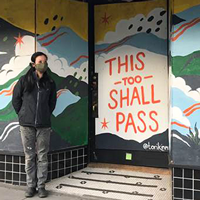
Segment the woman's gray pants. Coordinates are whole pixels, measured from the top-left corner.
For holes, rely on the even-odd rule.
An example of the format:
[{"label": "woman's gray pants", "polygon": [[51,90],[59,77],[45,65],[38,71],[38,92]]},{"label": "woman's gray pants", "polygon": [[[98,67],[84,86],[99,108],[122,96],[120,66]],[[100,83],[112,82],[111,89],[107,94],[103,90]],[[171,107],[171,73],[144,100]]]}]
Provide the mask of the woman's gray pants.
[{"label": "woman's gray pants", "polygon": [[[49,144],[50,138],[51,128],[40,128],[28,127],[20,126],[20,129],[23,147],[25,155],[25,167],[27,179],[27,186],[30,187],[36,187],[41,188],[45,187],[45,183],[47,179],[48,171],[48,158]],[[36,158],[36,154],[37,156],[37,161]]]}]

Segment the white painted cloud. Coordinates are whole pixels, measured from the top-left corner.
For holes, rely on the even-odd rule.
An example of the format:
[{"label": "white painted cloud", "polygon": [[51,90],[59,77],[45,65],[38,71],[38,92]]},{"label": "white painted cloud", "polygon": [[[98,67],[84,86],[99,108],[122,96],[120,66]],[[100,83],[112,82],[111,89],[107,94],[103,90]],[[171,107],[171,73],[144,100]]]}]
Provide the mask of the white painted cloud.
[{"label": "white painted cloud", "polygon": [[18,75],[29,65],[31,56],[34,52],[34,37],[30,36],[25,36],[22,38],[23,42],[24,43],[18,44],[16,45],[15,50],[15,56],[11,58],[8,64],[3,65],[3,66],[0,71],[0,85],[4,84],[5,83],[9,80],[16,77]]},{"label": "white painted cloud", "polygon": [[190,86],[186,85],[186,83],[184,79],[180,77],[175,77],[172,73],[171,75],[171,79],[172,87],[177,88],[184,92],[185,94],[186,95],[190,97],[196,101],[200,101],[200,88],[199,88],[196,90],[192,90]]},{"label": "white painted cloud", "polygon": [[22,57],[23,56],[29,56],[33,54],[34,52],[35,46],[35,42],[34,37],[26,35],[22,37],[22,43],[19,44],[19,42],[15,47],[15,55],[18,56]]},{"label": "white painted cloud", "polygon": [[[4,84],[9,80],[16,77],[18,75],[28,66],[31,60],[31,56],[34,52],[35,47],[34,49],[35,42],[34,37],[30,36],[23,36],[22,41],[24,42],[16,45],[15,50],[15,56],[10,59],[9,63],[3,65],[0,71],[0,85]],[[88,83],[88,63],[87,61],[83,63],[80,67],[81,68],[76,68],[69,66],[67,60],[63,58],[59,58],[59,57],[50,53],[43,47],[42,48],[38,42],[37,44],[37,50],[46,53],[48,57],[48,61],[49,67],[53,72],[62,77],[66,77],[70,75],[74,76],[74,74],[76,74],[76,78]]]},{"label": "white painted cloud", "polygon": [[45,53],[48,57],[48,65],[52,72],[53,72],[61,77],[66,77],[70,75],[74,76],[78,79],[87,83],[88,83],[88,61],[82,63],[80,67],[81,68],[74,68],[73,66],[69,66],[69,65],[66,59],[64,58],[59,58],[58,56],[54,55],[51,54],[48,50],[43,47],[38,43],[37,44],[37,51],[41,51]]},{"label": "white painted cloud", "polygon": [[49,53],[46,52],[48,56],[49,59],[48,60],[49,67],[51,70],[53,72],[61,77],[66,77],[70,75],[74,76],[78,79],[80,79],[85,82],[88,83],[88,61],[85,62],[81,64],[80,68],[75,68],[71,66],[69,66],[67,60],[63,58],[59,58],[56,56],[55,55],[53,56]]},{"label": "white painted cloud", "polygon": [[189,127],[190,127],[190,124],[191,126],[189,119],[188,121],[187,117],[184,116],[183,113],[180,108],[176,107],[173,107],[171,112],[172,114],[172,119],[175,120],[179,121],[180,123],[185,125]]},{"label": "white painted cloud", "polygon": [[118,41],[128,36],[131,36],[140,33],[147,32],[147,30],[150,30],[150,32],[160,38],[165,39],[167,38],[167,13],[161,16],[160,12],[165,11],[163,8],[157,8],[153,10],[146,17],[142,14],[138,14],[133,18],[128,19],[130,20],[122,20],[117,23],[116,27],[114,32],[108,32],[105,36],[103,41],[99,41],[98,44],[107,43],[113,43]]}]

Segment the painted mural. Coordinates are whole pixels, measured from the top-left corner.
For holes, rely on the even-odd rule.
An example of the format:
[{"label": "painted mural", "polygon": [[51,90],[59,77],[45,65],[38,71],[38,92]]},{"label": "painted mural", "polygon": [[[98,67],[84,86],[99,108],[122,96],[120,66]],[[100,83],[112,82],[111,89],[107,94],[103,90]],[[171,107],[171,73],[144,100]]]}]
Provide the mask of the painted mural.
[{"label": "painted mural", "polygon": [[11,103],[13,89],[20,76],[26,73],[30,60],[31,55],[36,51],[41,51],[47,54],[49,67],[48,72],[56,83],[57,89],[57,104],[52,116],[52,126],[53,132],[51,136],[51,145],[50,149],[52,151],[74,146],[87,144],[88,126],[88,64],[87,19],[87,4],[83,3],[66,0],[39,0],[41,1],[33,0],[28,1],[20,0],[14,0],[12,1],[2,0],[0,10],[0,75],[0,151],[15,151],[19,152],[23,151],[21,143],[21,139],[19,133],[19,125],[18,120]]},{"label": "painted mural", "polygon": [[193,0],[188,3],[188,1],[180,1],[174,0],[174,12],[172,18],[173,23],[171,37],[171,61],[172,69],[171,82],[172,86],[171,91],[171,106],[172,120],[171,124],[172,134],[172,162],[177,165],[198,166],[200,165],[200,134],[199,136],[200,128],[200,79],[200,39],[199,35],[200,31],[200,5],[199,1]]},{"label": "painted mural", "polygon": [[151,151],[168,152],[168,146],[168,78],[167,55],[167,0],[140,2],[96,6],[95,11],[95,62],[95,72],[98,73],[98,116],[96,119],[96,149],[102,149],[140,150],[147,151]]}]

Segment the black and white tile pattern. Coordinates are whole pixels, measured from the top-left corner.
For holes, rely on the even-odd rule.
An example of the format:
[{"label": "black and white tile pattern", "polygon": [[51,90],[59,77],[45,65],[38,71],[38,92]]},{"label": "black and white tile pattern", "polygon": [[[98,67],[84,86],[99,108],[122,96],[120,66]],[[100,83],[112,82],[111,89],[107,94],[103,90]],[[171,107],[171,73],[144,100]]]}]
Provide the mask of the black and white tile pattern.
[{"label": "black and white tile pattern", "polygon": [[199,200],[200,198],[200,170],[194,169],[175,168],[173,168],[173,200]]},{"label": "black and white tile pattern", "polygon": [[[85,168],[87,165],[87,157],[88,159],[87,152],[87,146],[82,146],[84,147],[79,147],[71,149],[64,150],[57,152],[50,152],[48,156],[49,161],[48,172],[48,181],[51,181],[53,179],[58,178],[79,170]],[[25,157],[22,155],[12,155],[0,154],[0,182],[8,183],[18,185],[26,185],[25,161]]]}]

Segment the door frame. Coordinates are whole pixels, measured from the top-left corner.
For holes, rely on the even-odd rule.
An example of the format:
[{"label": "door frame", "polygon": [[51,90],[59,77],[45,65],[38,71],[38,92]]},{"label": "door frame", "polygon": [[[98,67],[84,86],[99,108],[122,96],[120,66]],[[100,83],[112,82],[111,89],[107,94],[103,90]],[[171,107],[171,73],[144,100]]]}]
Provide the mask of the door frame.
[{"label": "door frame", "polygon": [[[93,116],[93,102],[92,104],[93,98],[92,96],[94,89],[92,85],[93,79],[95,75],[95,57],[94,53],[95,49],[95,41],[94,37],[95,33],[94,26],[94,8],[95,4],[92,0],[88,0],[88,29],[89,35],[88,33],[89,55],[89,84],[88,88],[89,102],[89,117],[88,121],[89,123],[88,128],[89,133],[88,140],[88,163],[92,162],[99,163],[121,164],[125,165],[142,166],[168,168],[171,159],[170,158],[171,153],[170,152],[170,127],[168,128],[169,148],[169,152],[158,152],[150,151],[128,150],[123,150],[101,149],[95,149],[95,119]],[[168,54],[167,57],[168,74],[169,76],[170,57],[169,50],[169,46],[170,39],[169,41],[170,27],[170,1],[166,0],[167,6],[167,50]],[[129,160],[126,159],[127,153],[131,154],[133,159]],[[169,113],[170,113],[168,107],[168,120],[170,120]],[[168,87],[169,91],[170,91],[170,86]],[[139,0],[137,1],[143,1]]]}]

